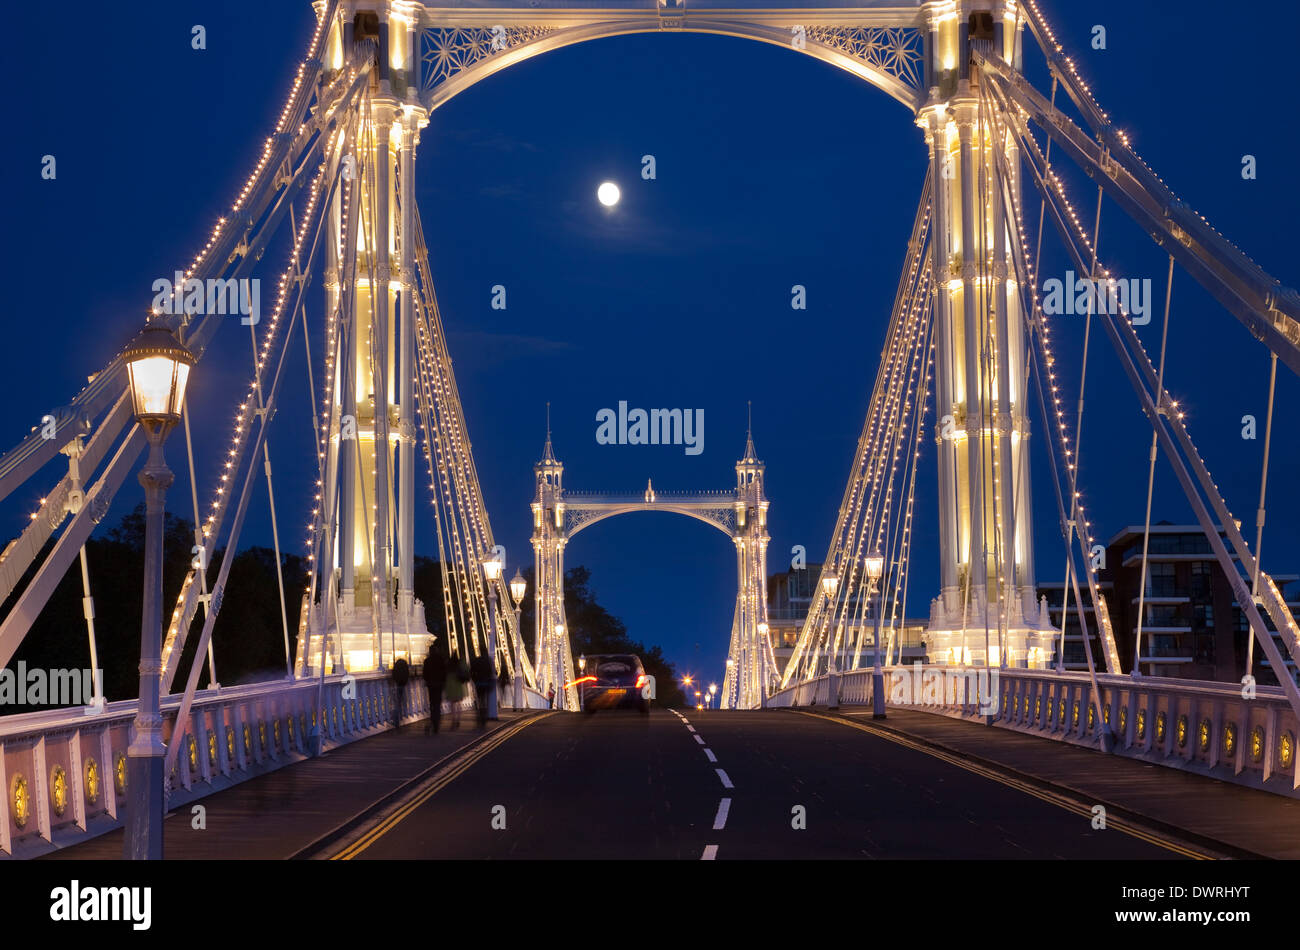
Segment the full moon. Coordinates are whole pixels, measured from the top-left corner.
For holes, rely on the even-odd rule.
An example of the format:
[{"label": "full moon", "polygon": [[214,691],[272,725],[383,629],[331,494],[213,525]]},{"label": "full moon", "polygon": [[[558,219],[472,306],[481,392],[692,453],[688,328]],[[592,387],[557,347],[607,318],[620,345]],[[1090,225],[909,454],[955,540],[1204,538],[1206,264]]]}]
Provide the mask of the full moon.
[{"label": "full moon", "polygon": [[612,182],[603,182],[598,188],[597,193],[598,200],[606,207],[611,207],[618,203],[621,193],[617,185]]}]

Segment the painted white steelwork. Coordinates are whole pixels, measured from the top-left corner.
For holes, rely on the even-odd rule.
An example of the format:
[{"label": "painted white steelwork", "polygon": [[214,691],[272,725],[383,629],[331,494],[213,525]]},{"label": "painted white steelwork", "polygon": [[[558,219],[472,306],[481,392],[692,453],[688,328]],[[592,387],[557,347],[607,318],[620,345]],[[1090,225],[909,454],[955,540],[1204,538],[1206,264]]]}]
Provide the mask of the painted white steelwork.
[{"label": "painted white steelwork", "polygon": [[663,492],[654,488],[651,479],[641,494],[626,494],[567,491],[563,485],[564,466],[554,455],[549,432],[541,458],[535,466],[536,491],[532,505],[535,566],[535,652],[539,691],[547,695],[553,686],[567,709],[578,709],[575,667],[564,609],[564,555],[567,542],[585,528],[611,517],[644,510],[680,514],[703,522],[730,536],[736,548],[738,584],[728,652],[727,676],[723,685],[722,708],[750,708],[761,705],[766,692],[774,685],[776,666],[769,639],[759,629],[766,630],[767,610],[765,594],[768,502],[763,490],[764,464],[756,457],[751,434],[747,438],[744,457],[735,464],[737,484],[733,490],[705,492]]},{"label": "painted white steelwork", "polygon": [[[1300,723],[1282,688],[1258,686],[1258,695],[1247,701],[1238,685],[1160,677],[1134,678],[1104,673],[1096,678],[1096,690],[1088,674],[1032,670],[995,670],[984,695],[993,699],[991,711],[981,709],[980,669],[928,665],[884,670],[886,704],[891,708],[909,709],[955,717],[1050,739],[1095,748],[1103,744],[1119,754],[1300,799],[1300,773],[1295,766]],[[822,675],[780,691],[769,698],[768,706],[784,708],[825,707],[829,700],[829,676]],[[842,675],[840,702],[867,707],[874,701],[870,670]]]}]

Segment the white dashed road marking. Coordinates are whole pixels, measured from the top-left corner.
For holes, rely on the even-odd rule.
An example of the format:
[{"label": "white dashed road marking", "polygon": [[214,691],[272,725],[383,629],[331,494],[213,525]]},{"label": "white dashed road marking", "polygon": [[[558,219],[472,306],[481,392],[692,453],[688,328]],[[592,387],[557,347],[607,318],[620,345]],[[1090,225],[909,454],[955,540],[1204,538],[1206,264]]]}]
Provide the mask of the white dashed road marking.
[{"label": "white dashed road marking", "polygon": [[712,750],[706,747],[703,751],[710,762],[716,763],[717,761],[716,755],[712,751]]},{"label": "white dashed road marking", "polygon": [[715,769],[717,774],[724,787],[728,789],[734,788],[734,786],[724,770],[720,769]]},{"label": "white dashed road marking", "polygon": [[711,861],[716,859],[718,847],[717,845],[709,845],[705,847],[701,860]]},{"label": "white dashed road marking", "polygon": [[713,830],[719,830],[724,829],[731,802],[731,798],[722,798],[720,802],[713,825]]},{"label": "white dashed road marking", "polygon": [[703,746],[705,744],[705,740],[698,734],[694,736],[695,741]]}]

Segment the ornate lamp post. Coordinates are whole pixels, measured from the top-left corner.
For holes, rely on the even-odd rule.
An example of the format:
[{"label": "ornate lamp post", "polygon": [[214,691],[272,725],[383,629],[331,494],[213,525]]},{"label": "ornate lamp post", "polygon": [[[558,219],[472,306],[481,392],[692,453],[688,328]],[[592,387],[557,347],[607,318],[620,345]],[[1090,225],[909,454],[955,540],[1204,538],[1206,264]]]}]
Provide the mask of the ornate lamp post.
[{"label": "ornate lamp post", "polygon": [[767,649],[767,639],[769,635],[770,627],[766,621],[760,621],[757,625],[757,631],[760,637],[760,644],[758,660],[759,672],[758,678],[760,706],[765,709],[768,692],[768,680],[766,667]]},{"label": "ornate lamp post", "polygon": [[163,858],[164,758],[160,704],[164,498],[174,476],[164,462],[163,443],[174,426],[180,421],[189,372],[196,360],[164,325],[149,323],[124,352],[134,413],[149,443],[149,457],[138,477],[146,496],[145,556],[142,609],[139,703],[128,751],[127,785],[129,792],[124,857],[134,860]]},{"label": "ornate lamp post", "polygon": [[828,704],[830,708],[837,708],[839,704],[839,675],[837,667],[836,646],[834,640],[833,619],[834,611],[833,607],[835,595],[838,588],[839,578],[833,570],[824,570],[821,577],[821,585],[829,603],[827,611],[827,644],[829,697]]},{"label": "ornate lamp post", "polygon": [[[883,669],[882,671],[880,644],[883,608],[883,591],[876,603],[876,617],[874,637],[873,690],[873,719],[886,719],[884,692]],[[871,593],[877,592],[879,581],[883,574],[884,558],[878,555],[866,557],[866,570],[871,586]]]},{"label": "ornate lamp post", "polygon": [[[586,659],[585,654],[578,657],[579,675],[579,680],[585,676]],[[577,687],[577,693],[579,701],[579,711],[584,710],[584,698],[583,687],[580,682]]]},{"label": "ornate lamp post", "polygon": [[713,706],[716,707],[716,699],[717,687],[716,683],[711,683],[708,688],[708,692],[710,697],[711,702],[713,702]]},{"label": "ornate lamp post", "polygon": [[514,606],[515,621],[514,636],[515,674],[513,685],[513,703],[516,711],[523,709],[523,689],[524,681],[521,624],[521,605],[527,589],[527,583],[518,570],[509,584]]},{"label": "ornate lamp post", "polygon": [[[497,626],[498,598],[497,585],[502,573],[503,563],[493,556],[482,562],[482,568],[487,582],[489,605],[489,657],[495,675],[497,654]],[[492,688],[488,690],[487,719],[496,721],[499,717],[497,690],[494,676]]]}]

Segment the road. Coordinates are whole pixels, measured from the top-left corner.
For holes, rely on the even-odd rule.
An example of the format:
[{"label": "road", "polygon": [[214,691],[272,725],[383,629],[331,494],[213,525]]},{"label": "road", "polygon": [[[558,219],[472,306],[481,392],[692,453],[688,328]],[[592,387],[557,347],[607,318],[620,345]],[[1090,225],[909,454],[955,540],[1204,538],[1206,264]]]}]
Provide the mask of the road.
[{"label": "road", "polygon": [[1181,854],[1119,829],[1095,830],[1089,817],[941,757],[827,719],[787,712],[674,712],[656,709],[648,718],[635,713],[557,714],[537,719],[491,749],[417,805],[398,812],[340,855],[360,859],[482,858],[497,859],[881,859],[1168,859]]}]

